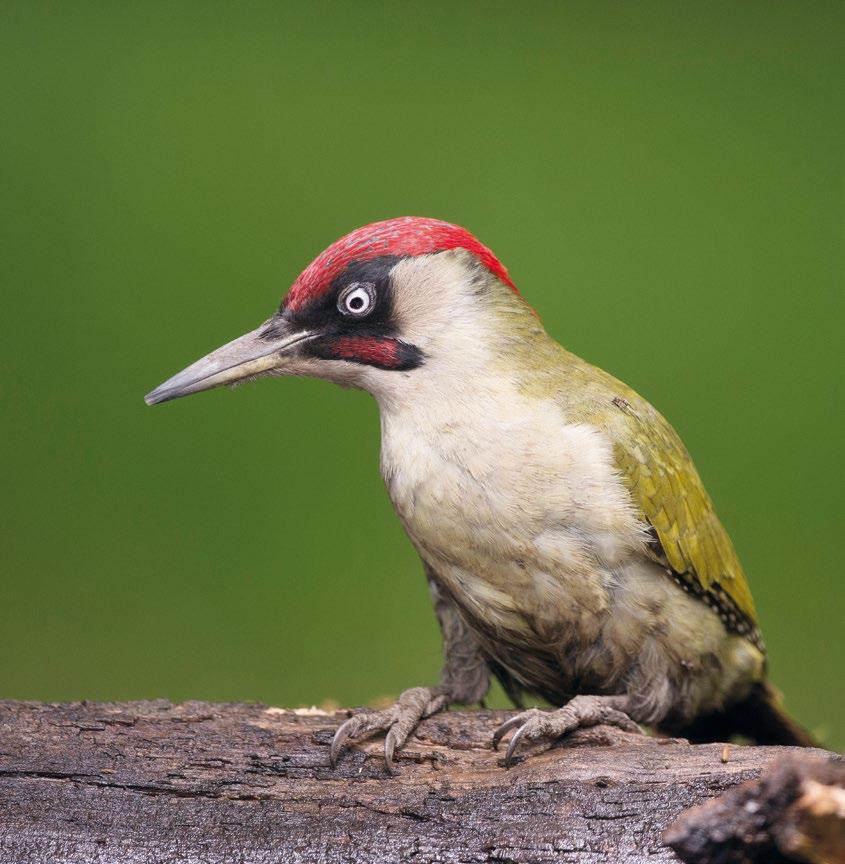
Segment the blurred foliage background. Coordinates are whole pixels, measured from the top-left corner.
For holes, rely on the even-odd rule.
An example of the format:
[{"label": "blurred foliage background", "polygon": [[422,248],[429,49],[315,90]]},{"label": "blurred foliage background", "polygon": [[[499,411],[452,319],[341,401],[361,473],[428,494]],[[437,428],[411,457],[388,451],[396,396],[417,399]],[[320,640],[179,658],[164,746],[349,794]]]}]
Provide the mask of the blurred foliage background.
[{"label": "blurred foliage background", "polygon": [[49,700],[157,697],[359,704],[437,678],[440,644],[420,565],[394,516],[378,475],[378,411],[368,396],[308,380],[272,380],[147,409],[142,394],[195,358],[265,319],[309,260],[336,237],[365,222],[401,214],[434,215],[466,225],[498,253],[553,335],[643,392],[673,421],[692,452],[748,570],[770,651],[772,675],[794,713],[835,746],[845,746],[842,443],[843,110],[845,7],[841,2],[612,3],[42,2],[0,4],[2,316],[0,696]]}]

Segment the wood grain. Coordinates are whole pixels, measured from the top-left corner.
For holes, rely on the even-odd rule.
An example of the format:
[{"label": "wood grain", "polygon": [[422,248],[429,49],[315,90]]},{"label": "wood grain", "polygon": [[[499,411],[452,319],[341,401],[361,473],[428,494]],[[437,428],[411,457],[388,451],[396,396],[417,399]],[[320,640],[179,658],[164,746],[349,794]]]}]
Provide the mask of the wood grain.
[{"label": "wood grain", "polygon": [[379,738],[346,752],[335,771],[328,766],[329,742],[347,712],[292,711],[257,705],[153,702],[52,704],[0,702],[0,861],[6,864],[109,862],[408,862],[677,862],[662,833],[682,811],[753,778],[794,749],[690,744],[682,740],[658,740],[599,727],[574,734],[565,744],[533,754],[506,771],[490,744],[491,733],[510,712],[449,712],[426,720],[398,757],[398,775],[386,776]]}]

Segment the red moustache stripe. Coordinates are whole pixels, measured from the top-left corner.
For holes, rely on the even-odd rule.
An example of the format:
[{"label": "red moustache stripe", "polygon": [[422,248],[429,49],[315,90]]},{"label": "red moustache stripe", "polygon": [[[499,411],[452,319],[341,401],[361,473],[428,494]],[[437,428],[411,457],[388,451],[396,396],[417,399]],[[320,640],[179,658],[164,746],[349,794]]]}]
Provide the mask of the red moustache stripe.
[{"label": "red moustache stripe", "polygon": [[386,369],[400,369],[408,364],[408,359],[405,355],[404,347],[402,343],[395,339],[366,336],[343,336],[331,341],[327,346],[329,354],[334,358],[371,365]]}]

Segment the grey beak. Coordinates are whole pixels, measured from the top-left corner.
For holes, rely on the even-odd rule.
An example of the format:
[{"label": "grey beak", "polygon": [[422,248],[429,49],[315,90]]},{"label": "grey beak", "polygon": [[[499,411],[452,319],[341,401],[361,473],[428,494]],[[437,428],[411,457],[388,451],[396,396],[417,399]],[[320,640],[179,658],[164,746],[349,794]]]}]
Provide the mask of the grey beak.
[{"label": "grey beak", "polygon": [[149,406],[228,384],[269,371],[281,365],[283,356],[294,346],[311,338],[313,334],[307,331],[294,332],[280,319],[275,319],[271,331],[264,325],[222,346],[167,380],[145,396],[145,401]]}]

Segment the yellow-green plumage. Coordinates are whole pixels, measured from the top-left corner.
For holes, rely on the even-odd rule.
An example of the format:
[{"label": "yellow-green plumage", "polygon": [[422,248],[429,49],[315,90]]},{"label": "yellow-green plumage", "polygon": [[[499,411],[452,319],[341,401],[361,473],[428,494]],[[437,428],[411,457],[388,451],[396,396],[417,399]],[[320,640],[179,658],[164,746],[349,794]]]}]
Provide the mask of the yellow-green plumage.
[{"label": "yellow-green plumage", "polygon": [[623,440],[615,439],[615,454],[624,481],[647,521],[654,527],[669,566],[678,574],[688,574],[707,592],[726,595],[750,622],[756,622],[754,603],[741,565],[728,535],[715,512],[712,502],[684,446],[668,422],[646,402],[629,391],[617,405],[626,418],[627,434]]},{"label": "yellow-green plumage", "polygon": [[[468,246],[436,245],[431,220],[406,220],[369,226],[372,241],[382,242],[384,226],[414,232],[411,255],[404,246],[383,258],[356,231],[338,244],[369,255],[326,283],[311,312],[284,305],[270,328],[262,327],[197,362],[149,395],[152,403],[262,373],[313,375],[368,390],[379,401],[382,436],[381,469],[391,500],[425,566],[444,636],[445,669],[437,688],[410,688],[391,708],[344,722],[331,745],[334,761],[347,738],[387,729],[386,762],[420,719],[452,702],[475,702],[484,696],[492,673],[511,695],[537,695],[563,707],[551,712],[527,711],[500,727],[494,741],[514,727],[506,762],[520,740],[565,734],[580,726],[611,722],[631,731],[633,721],[707,740],[738,732],[765,743],[811,744],[810,737],[785,715],[765,677],[765,658],[751,595],[735,552],[683,444],[665,419],[630,388],[562,348],[545,331],[490,252],[456,226],[446,226],[450,238],[463,234]],[[381,308],[373,336],[348,338],[369,348],[359,355],[337,355],[338,334],[342,315],[364,315]],[[341,304],[351,288],[369,300],[368,312]],[[335,258],[324,254],[302,274],[310,279]],[[390,348],[373,354],[372,341]]]},{"label": "yellow-green plumage", "polygon": [[569,421],[587,423],[606,432],[612,441],[618,472],[640,512],[642,520],[652,526],[660,543],[652,549],[655,559],[672,571],[679,583],[699,596],[722,615],[731,630],[747,637],[763,651],[753,599],[740,561],[687,450],[671,425],[654,407],[629,386],[563,348],[548,337],[532,310],[504,295],[501,312],[509,317],[507,352],[521,373],[523,392],[538,397],[551,397],[560,403]]}]

